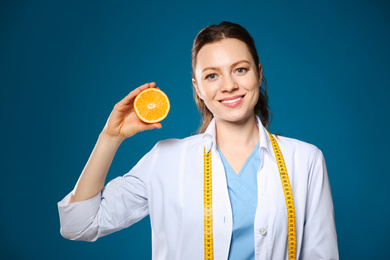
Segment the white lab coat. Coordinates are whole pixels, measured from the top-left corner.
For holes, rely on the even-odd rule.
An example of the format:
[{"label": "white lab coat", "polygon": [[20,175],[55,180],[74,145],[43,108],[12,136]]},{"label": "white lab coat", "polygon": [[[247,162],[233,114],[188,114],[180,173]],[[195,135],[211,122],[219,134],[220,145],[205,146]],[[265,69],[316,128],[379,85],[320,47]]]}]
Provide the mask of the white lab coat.
[{"label": "white lab coat", "polygon": [[[203,215],[203,149],[211,150],[212,162],[213,214],[214,259],[227,259],[229,252],[233,221],[224,168],[216,147],[215,134],[215,124],[213,120],[204,134],[189,137],[182,140],[172,139],[159,142],[150,152],[146,154],[130,172],[111,181],[102,191],[90,200],[68,204],[70,193],[58,203],[61,226],[61,234],[68,239],[93,241],[100,237],[130,226],[149,214],[152,228],[152,259],[191,259],[198,260],[204,258]],[[296,215],[297,245],[297,259],[338,259],[337,237],[335,227],[333,205],[326,167],[322,153],[317,147],[294,139],[278,136],[277,140],[285,160],[293,192]],[[265,129],[257,118],[259,129],[261,166],[257,173],[258,203],[255,217],[254,234],[255,259],[287,259],[288,254],[287,235],[287,211],[277,164],[271,142]]]}]

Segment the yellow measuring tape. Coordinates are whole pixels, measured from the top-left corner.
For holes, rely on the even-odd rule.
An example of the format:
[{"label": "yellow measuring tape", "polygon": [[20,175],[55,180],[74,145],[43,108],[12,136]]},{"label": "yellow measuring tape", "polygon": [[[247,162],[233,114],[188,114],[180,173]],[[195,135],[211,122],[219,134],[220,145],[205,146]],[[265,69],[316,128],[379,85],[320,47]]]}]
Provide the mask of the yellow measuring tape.
[{"label": "yellow measuring tape", "polygon": [[270,137],[276,158],[283,188],[285,199],[287,209],[288,225],[288,259],[296,259],[296,231],[295,214],[295,210],[293,196],[291,186],[283,156],[276,140],[270,133],[268,133]]},{"label": "yellow measuring tape", "polygon": [[[277,162],[286,202],[288,222],[288,260],[296,259],[296,233],[295,214],[295,210],[291,186],[283,156],[276,140],[270,133],[268,133],[270,137]],[[213,260],[213,245],[212,210],[212,194],[211,149],[207,154],[205,149],[204,152],[204,247],[205,259],[209,260]]]},{"label": "yellow measuring tape", "polygon": [[213,259],[213,227],[212,221],[213,223],[212,214],[212,187],[211,164],[211,149],[207,154],[205,149],[204,152],[204,249],[205,259],[209,260]]}]

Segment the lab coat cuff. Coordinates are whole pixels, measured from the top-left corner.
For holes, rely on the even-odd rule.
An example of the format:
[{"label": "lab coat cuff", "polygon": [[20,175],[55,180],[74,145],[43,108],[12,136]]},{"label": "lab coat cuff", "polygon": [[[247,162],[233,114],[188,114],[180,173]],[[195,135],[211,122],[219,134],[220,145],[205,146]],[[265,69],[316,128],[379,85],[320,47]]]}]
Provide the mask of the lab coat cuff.
[{"label": "lab coat cuff", "polygon": [[70,203],[69,202],[72,192],[71,192],[59,202],[58,201],[58,206],[60,218],[61,229],[70,232],[82,229],[84,229],[87,223],[92,223],[95,218],[100,206],[101,200],[101,192],[100,192],[90,199],[83,201],[78,202]]}]

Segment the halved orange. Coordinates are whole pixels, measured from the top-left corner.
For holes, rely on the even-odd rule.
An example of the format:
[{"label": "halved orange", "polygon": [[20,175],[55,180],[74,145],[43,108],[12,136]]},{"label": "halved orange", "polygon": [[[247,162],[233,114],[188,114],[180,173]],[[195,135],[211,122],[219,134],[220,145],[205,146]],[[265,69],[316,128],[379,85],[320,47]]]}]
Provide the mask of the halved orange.
[{"label": "halved orange", "polygon": [[167,96],[164,92],[159,89],[155,88],[147,88],[139,93],[136,97],[134,101],[134,108],[137,115],[143,122],[150,123],[154,123],[162,121],[168,114],[170,109],[170,104],[169,100]]}]

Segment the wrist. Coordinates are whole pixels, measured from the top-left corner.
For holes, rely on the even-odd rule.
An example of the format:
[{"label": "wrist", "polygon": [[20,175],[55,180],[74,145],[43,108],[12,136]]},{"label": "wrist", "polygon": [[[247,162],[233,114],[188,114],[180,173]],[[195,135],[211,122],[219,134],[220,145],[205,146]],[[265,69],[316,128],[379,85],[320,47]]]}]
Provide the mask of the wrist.
[{"label": "wrist", "polygon": [[119,147],[122,142],[123,142],[125,138],[118,136],[114,136],[110,135],[105,131],[104,130],[100,133],[99,138],[99,140],[103,142],[103,143],[110,144],[110,145]]}]

